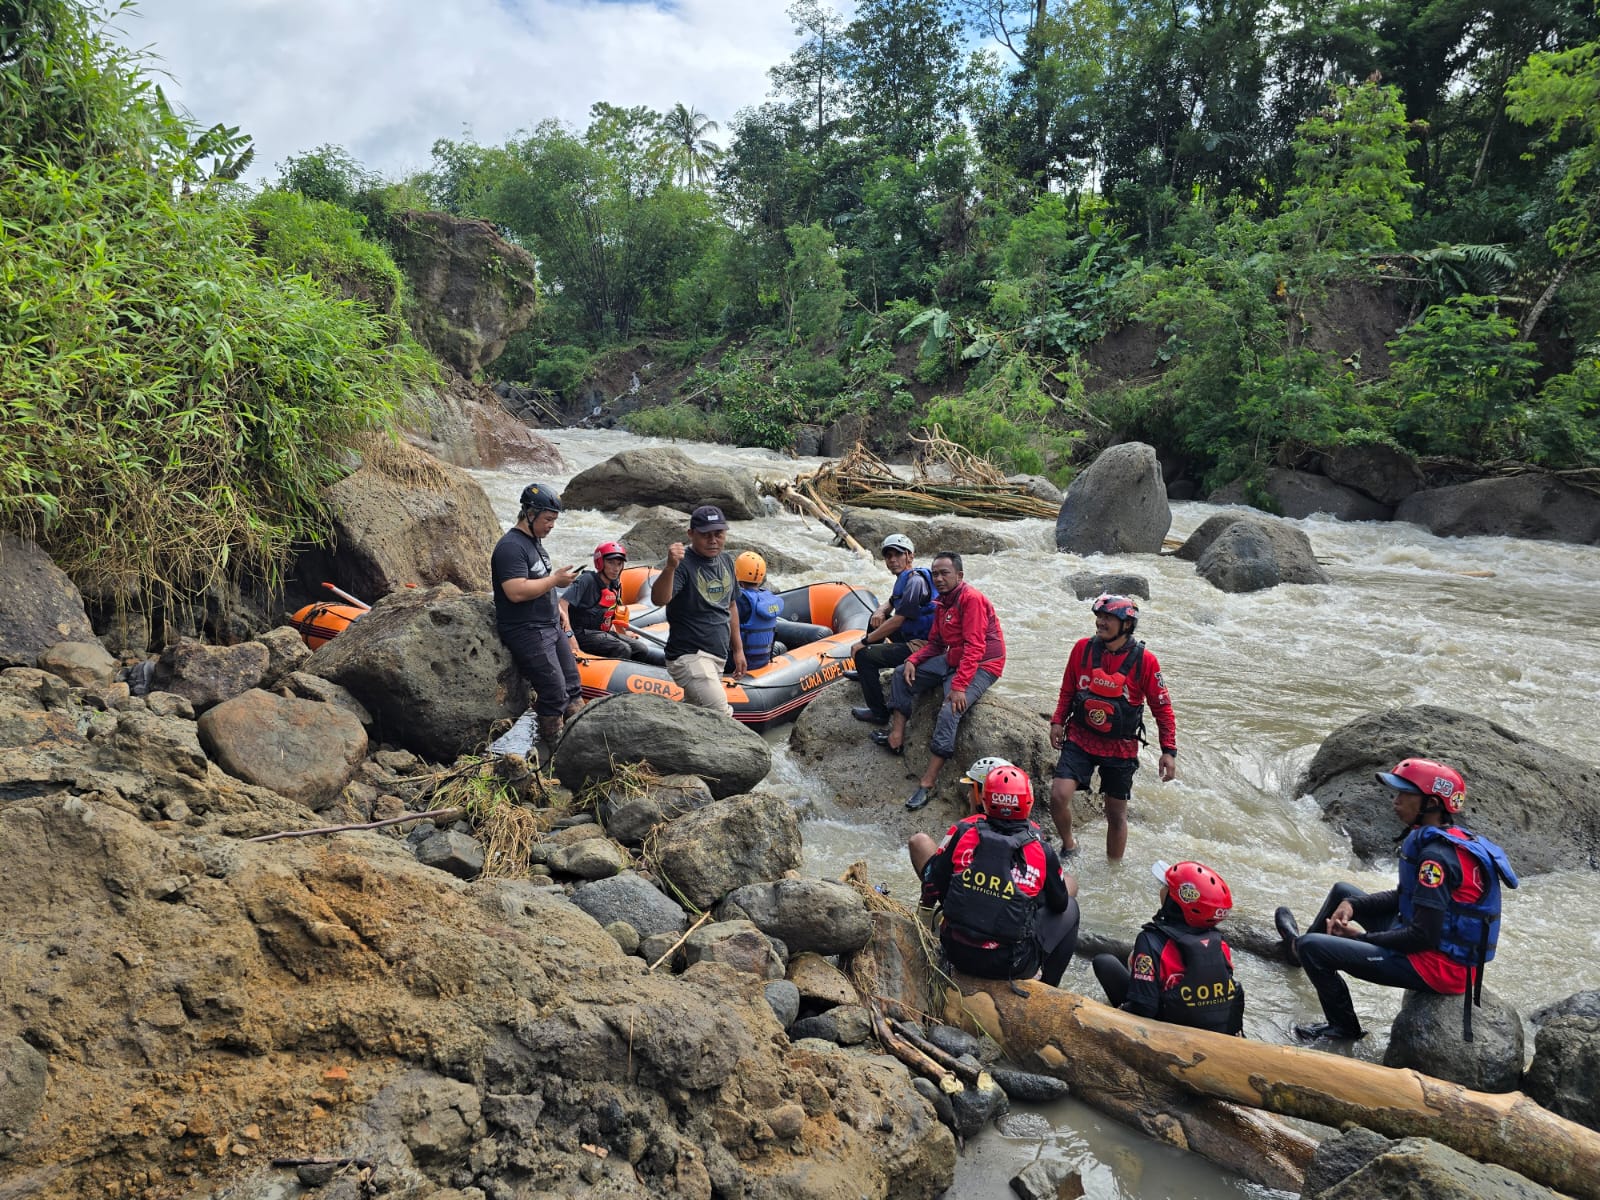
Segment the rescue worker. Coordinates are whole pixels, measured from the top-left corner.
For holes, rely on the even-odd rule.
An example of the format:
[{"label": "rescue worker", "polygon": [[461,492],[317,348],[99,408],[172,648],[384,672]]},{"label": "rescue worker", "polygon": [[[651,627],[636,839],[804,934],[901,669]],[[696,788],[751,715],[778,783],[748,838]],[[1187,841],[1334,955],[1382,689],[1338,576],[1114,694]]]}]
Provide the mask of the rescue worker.
[{"label": "rescue worker", "polygon": [[1142,642],[1132,638],[1140,617],[1137,602],[1127,595],[1101,594],[1092,603],[1096,635],[1078,641],[1070,654],[1050,726],[1051,745],[1062,752],[1055,770],[1050,799],[1051,815],[1062,838],[1062,853],[1072,855],[1078,847],[1072,829],[1072,802],[1078,788],[1090,788],[1094,770],[1099,769],[1107,822],[1106,851],[1108,860],[1121,860],[1127,847],[1127,809],[1144,729],[1144,706],[1148,704],[1156,719],[1160,749],[1158,776],[1164,782],[1174,779],[1177,749],[1175,715],[1158,661]]},{"label": "rescue worker", "polygon": [[976,814],[983,811],[984,784],[990,772],[996,767],[1013,765],[1010,761],[997,756],[986,756],[974,762],[963,776],[959,782],[970,786],[969,814]]},{"label": "rescue worker", "polygon": [[744,551],[735,558],[735,576],[739,586],[736,603],[740,632],[747,670],[754,670],[769,664],[773,653],[778,622],[783,606],[782,600],[765,587],[767,567],[764,557],[755,551]]},{"label": "rescue worker", "polygon": [[679,541],[670,545],[664,567],[651,586],[651,602],[665,606],[670,629],[665,649],[669,676],[684,692],[684,701],[733,716],[721,675],[727,663],[734,674],[742,674],[746,668],[735,602],[737,584],[732,557],[724,552],[728,526],[722,511],[714,505],[703,505],[692,510],[689,528],[689,548]]},{"label": "rescue worker", "polygon": [[967,816],[950,827],[940,844],[925,834],[914,835],[907,849],[922,880],[921,903],[925,906],[943,905],[938,936],[953,969],[988,979],[1038,979],[1057,987],[1076,946],[1079,920],[1075,880],[1064,872],[1058,856],[1029,818],[1033,804],[1032,784],[1025,770],[1005,764],[990,771],[983,786],[984,814]]},{"label": "rescue worker", "polygon": [[1225,1034],[1238,1035],[1243,1030],[1244,991],[1234,978],[1231,950],[1217,928],[1232,908],[1231,892],[1225,881],[1205,864],[1187,860],[1173,865],[1157,861],[1152,871],[1161,886],[1159,912],[1140,930],[1127,963],[1105,952],[1095,956],[1091,965],[1112,1006],[1138,1015]]},{"label": "rescue worker", "polygon": [[594,572],[583,572],[563,596],[560,602],[567,626],[572,630],[579,650],[596,656],[664,665],[665,659],[659,646],[646,641],[628,627],[626,607],[621,598],[621,575],[627,560],[627,551],[621,543],[609,540],[596,547],[593,556]]},{"label": "rescue worker", "polygon": [[914,565],[915,546],[908,536],[896,532],[884,538],[880,550],[886,567],[896,578],[889,598],[871,615],[866,633],[852,647],[851,652],[865,704],[852,708],[852,715],[858,720],[882,726],[892,718],[884,697],[881,671],[899,667],[928,636],[932,626],[936,605],[931,571]]},{"label": "rescue worker", "polygon": [[579,574],[576,566],[554,567],[542,541],[553,529],[563,505],[552,488],[535,482],[522,490],[517,521],[499,540],[491,555],[491,573],[498,634],[536,696],[534,707],[539,738],[548,752],[561,734],[565,721],[582,705],[581,684],[556,591],[573,583]]},{"label": "rescue worker", "polygon": [[938,774],[946,760],[954,754],[959,721],[1002,675],[1005,661],[1005,639],[991,600],[965,581],[961,555],[942,551],[933,558],[930,572],[937,594],[936,611],[928,642],[913,651],[893,677],[890,707],[893,713],[891,729],[874,731],[868,736],[895,755],[903,754],[906,723],[919,693],[940,688],[945,695],[932,733],[930,758],[916,788],[904,805],[910,811],[927,805]]},{"label": "rescue worker", "polygon": [[1494,957],[1501,917],[1501,884],[1515,889],[1518,880],[1502,848],[1454,823],[1464,804],[1465,781],[1454,768],[1430,759],[1408,758],[1375,778],[1392,791],[1393,810],[1407,831],[1399,849],[1398,888],[1370,895],[1345,882],[1333,886],[1307,934],[1301,935],[1291,909],[1278,907],[1274,919],[1290,962],[1302,966],[1318,994],[1325,1021],[1294,1026],[1301,1040],[1352,1040],[1364,1036],[1343,973],[1380,985],[1464,996],[1464,1036],[1469,1040],[1474,983],[1481,994],[1482,967]]}]

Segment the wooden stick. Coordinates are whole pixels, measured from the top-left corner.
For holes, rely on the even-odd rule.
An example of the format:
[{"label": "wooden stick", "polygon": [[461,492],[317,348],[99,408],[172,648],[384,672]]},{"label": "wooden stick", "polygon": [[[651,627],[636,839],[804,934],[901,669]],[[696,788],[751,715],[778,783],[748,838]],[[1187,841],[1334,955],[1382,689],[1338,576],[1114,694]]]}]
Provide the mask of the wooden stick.
[{"label": "wooden stick", "polygon": [[459,808],[450,808],[417,813],[409,813],[399,816],[366,823],[335,825],[295,831],[283,831],[245,839],[250,842],[267,842],[283,839],[332,834],[347,831],[370,830],[414,821],[448,819],[455,820],[464,816],[466,810]]},{"label": "wooden stick", "polygon": [[970,1084],[977,1085],[984,1069],[960,1061],[954,1056],[918,1034],[904,1023],[891,1018],[887,1021],[892,1030],[918,1050]]},{"label": "wooden stick", "polygon": [[275,1168],[281,1168],[307,1166],[347,1166],[353,1165],[365,1168],[371,1165],[371,1160],[363,1157],[280,1157],[270,1160],[270,1165]]},{"label": "wooden stick", "polygon": [[956,1074],[947,1070],[919,1049],[896,1035],[875,1003],[870,1010],[874,1029],[880,1041],[888,1052],[920,1073],[935,1081],[946,1094],[955,1094],[965,1090],[963,1084]]},{"label": "wooden stick", "polygon": [[688,937],[709,919],[713,914],[708,910],[670,947],[654,962],[647,968],[648,972],[652,972],[665,961],[679,948],[686,942]]},{"label": "wooden stick", "polygon": [[873,557],[843,527],[836,516],[832,515],[820,501],[803,493],[792,485],[780,484],[776,490],[779,498],[797,510],[820,521],[846,546],[864,557]]}]

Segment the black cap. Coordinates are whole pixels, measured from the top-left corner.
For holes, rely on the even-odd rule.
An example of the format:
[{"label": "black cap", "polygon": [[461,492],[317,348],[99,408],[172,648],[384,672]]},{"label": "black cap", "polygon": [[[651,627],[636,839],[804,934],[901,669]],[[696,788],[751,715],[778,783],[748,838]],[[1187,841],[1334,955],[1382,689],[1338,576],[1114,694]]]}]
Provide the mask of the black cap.
[{"label": "black cap", "polygon": [[702,505],[693,510],[690,521],[690,531],[695,532],[709,532],[726,531],[729,527],[721,509],[712,505]]},{"label": "black cap", "polygon": [[523,510],[531,510],[536,513],[550,511],[560,514],[563,510],[561,500],[555,491],[547,485],[534,483],[527,486],[521,493],[520,504]]}]

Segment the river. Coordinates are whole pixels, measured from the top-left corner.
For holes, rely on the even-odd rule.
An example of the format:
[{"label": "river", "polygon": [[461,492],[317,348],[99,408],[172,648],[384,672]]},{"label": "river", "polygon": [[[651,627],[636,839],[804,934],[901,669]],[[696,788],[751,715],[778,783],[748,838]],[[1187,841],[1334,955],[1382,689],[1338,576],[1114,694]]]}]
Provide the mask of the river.
[{"label": "river", "polygon": [[[1275,904],[1291,903],[1305,920],[1332,883],[1345,878],[1373,891],[1393,886],[1393,869],[1365,870],[1352,858],[1348,838],[1320,822],[1316,802],[1293,791],[1299,773],[1331,729],[1368,711],[1426,703],[1448,706],[1502,723],[1588,762],[1600,762],[1600,619],[1600,548],[1489,537],[1442,539],[1406,524],[1348,524],[1315,517],[1300,521],[1333,583],[1231,596],[1215,590],[1176,557],[1077,557],[1027,549],[966,558],[966,577],[993,599],[1007,634],[1008,670],[994,690],[1037,711],[1052,708],[1071,641],[1092,632],[1087,606],[1076,601],[1065,579],[1077,570],[1129,571],[1150,579],[1139,632],[1161,661],[1179,719],[1179,779],[1160,786],[1151,759],[1135,781],[1127,859],[1120,868],[1104,862],[1102,824],[1085,826],[1078,868],[1084,928],[1129,939],[1157,906],[1152,861],[1205,860],[1230,883],[1238,910],[1266,923]],[[1024,1111],[968,1144],[952,1194],[974,1198],[1010,1196],[1006,1180],[1040,1155],[1073,1165],[1093,1200],[1278,1196],[1187,1154],[1162,1147],[1075,1102]],[[1507,896],[1505,930],[1487,985],[1527,1014],[1559,997],[1600,986],[1600,922],[1571,920],[1594,900],[1595,873],[1582,870],[1538,876]],[[837,817],[828,789],[790,759],[780,734],[769,784],[807,806],[806,871],[827,877],[862,857],[897,897],[913,896],[916,885],[900,847],[881,830]],[[843,578],[887,594],[887,572],[837,547],[820,524],[786,514],[750,525],[747,537],[816,564],[815,572],[781,579],[782,586]],[[1292,1040],[1290,1025],[1319,1011],[1303,974],[1241,954],[1237,974],[1247,991],[1247,1035],[1274,1043]],[[619,536],[630,523],[596,511],[563,514],[550,540],[557,562],[587,563],[597,542]],[[614,431],[554,430],[568,474],[538,476],[553,485],[622,449],[659,443]],[[679,443],[694,459],[768,475],[789,475],[817,464],[759,450]],[[1400,993],[1357,982],[1352,989],[1364,1023],[1383,1031],[1397,1009]],[[507,525],[528,471],[474,471]],[[1171,534],[1184,537],[1217,508],[1199,503],[1175,503]],[[1098,997],[1088,964],[1075,960],[1062,986]],[[1052,546],[1049,522],[1025,520],[1010,527]],[[1351,1052],[1381,1059],[1382,1039],[1374,1035]]]}]

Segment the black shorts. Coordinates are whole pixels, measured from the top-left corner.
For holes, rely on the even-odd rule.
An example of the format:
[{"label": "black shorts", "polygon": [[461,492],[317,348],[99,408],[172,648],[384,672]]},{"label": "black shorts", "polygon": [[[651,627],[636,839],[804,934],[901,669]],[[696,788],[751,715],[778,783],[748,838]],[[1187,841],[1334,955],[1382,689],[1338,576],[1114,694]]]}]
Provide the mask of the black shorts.
[{"label": "black shorts", "polygon": [[1125,800],[1130,797],[1133,777],[1139,766],[1138,758],[1115,758],[1091,754],[1069,739],[1063,744],[1055,771],[1055,776],[1074,779],[1081,790],[1090,790],[1092,774],[1097,767],[1100,772],[1101,790],[1108,798]]}]

